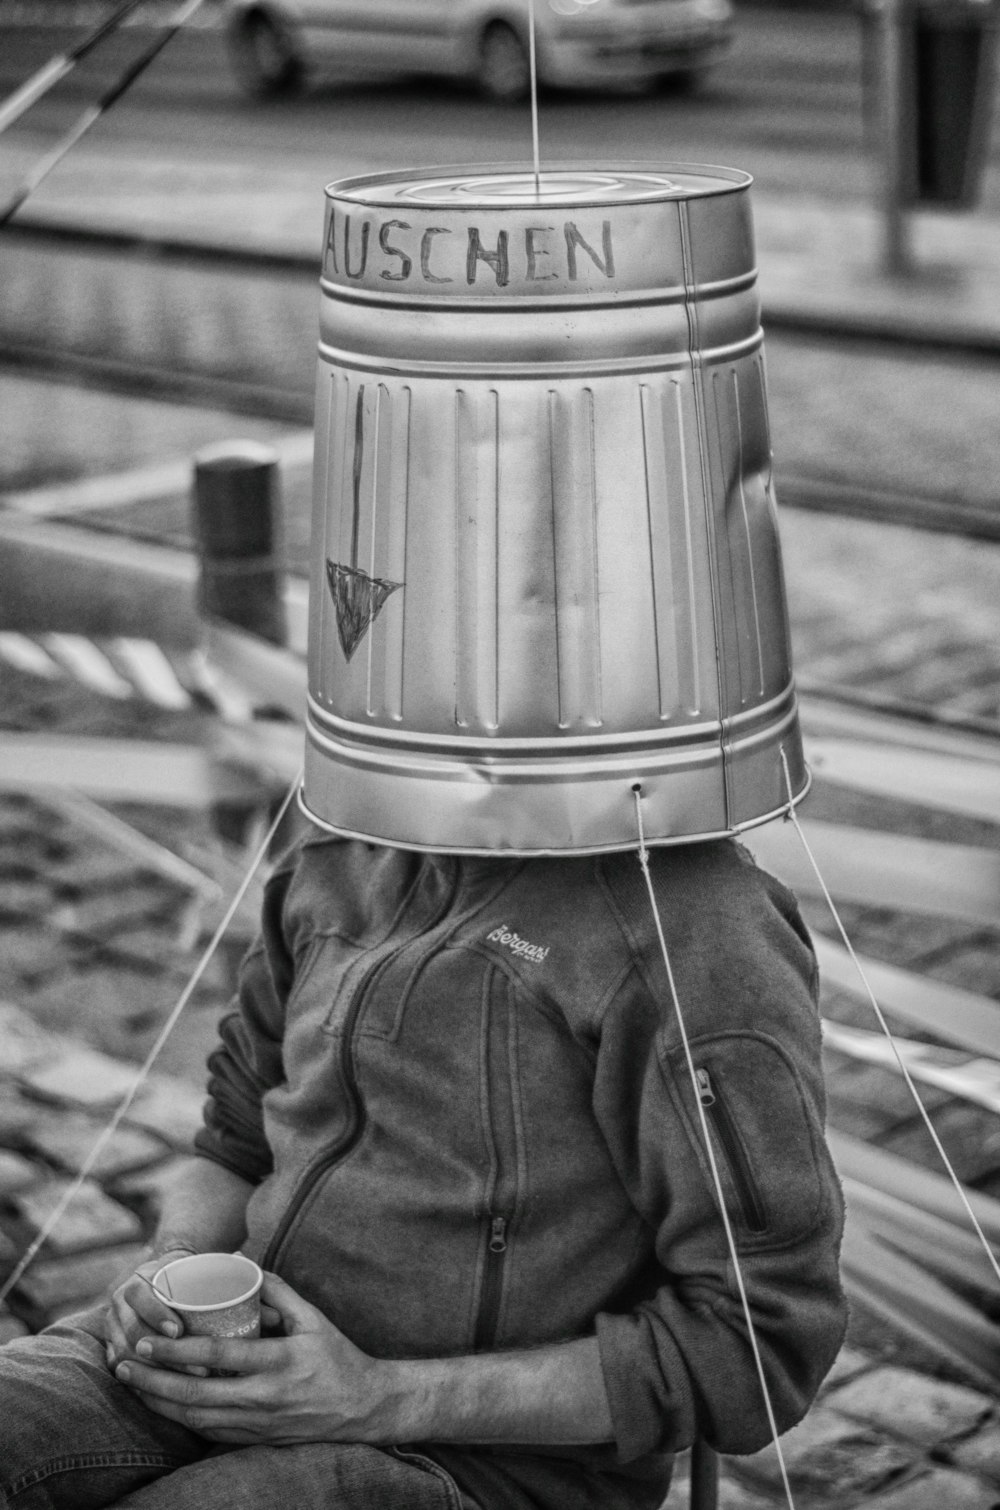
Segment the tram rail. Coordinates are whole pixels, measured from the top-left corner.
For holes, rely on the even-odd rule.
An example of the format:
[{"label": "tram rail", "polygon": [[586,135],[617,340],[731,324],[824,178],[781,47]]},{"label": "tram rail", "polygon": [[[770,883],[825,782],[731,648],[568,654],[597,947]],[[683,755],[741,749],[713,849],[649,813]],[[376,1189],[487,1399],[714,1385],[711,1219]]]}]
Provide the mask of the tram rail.
[{"label": "tram rail", "polygon": [[[9,294],[0,307],[0,372],[46,377],[129,396],[162,399],[292,423],[312,423],[318,261],[308,254],[253,245],[235,246],[119,230],[40,222],[27,217],[6,226],[0,241],[0,261]],[[775,485],[782,506],[914,527],[997,543],[1000,539],[1000,502],[970,499],[933,490],[893,489],[814,470],[783,470],[778,462]],[[840,346],[886,344],[933,362],[973,356],[988,367],[1000,362],[1000,339],[990,329],[873,327],[860,317],[832,319],[773,299],[763,316],[771,347],[784,338]]]}]

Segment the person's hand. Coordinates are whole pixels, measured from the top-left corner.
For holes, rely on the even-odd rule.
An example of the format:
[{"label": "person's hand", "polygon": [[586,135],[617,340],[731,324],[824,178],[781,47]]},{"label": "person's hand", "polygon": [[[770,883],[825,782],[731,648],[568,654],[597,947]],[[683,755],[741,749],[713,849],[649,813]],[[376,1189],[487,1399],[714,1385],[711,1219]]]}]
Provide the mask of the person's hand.
[{"label": "person's hand", "polygon": [[[317,1310],[275,1275],[266,1274],[261,1298],[280,1314],[285,1336],[250,1340],[184,1337],[172,1341],[150,1329],[136,1344],[136,1355],[119,1364],[115,1376],[138,1394],[150,1410],[185,1426],[212,1441],[226,1443],[287,1445],[304,1441],[341,1440],[381,1442],[392,1440],[387,1365],[366,1355]],[[231,1377],[203,1377],[208,1370],[224,1372]]]},{"label": "person's hand", "polygon": [[114,1369],[122,1360],[136,1358],[136,1347],[142,1339],[160,1335],[172,1338],[180,1337],[183,1327],[176,1313],[159,1300],[151,1284],[152,1278],[161,1267],[172,1259],[191,1255],[191,1249],[179,1248],[167,1251],[143,1263],[112,1293],[104,1318],[106,1355],[109,1368]]}]

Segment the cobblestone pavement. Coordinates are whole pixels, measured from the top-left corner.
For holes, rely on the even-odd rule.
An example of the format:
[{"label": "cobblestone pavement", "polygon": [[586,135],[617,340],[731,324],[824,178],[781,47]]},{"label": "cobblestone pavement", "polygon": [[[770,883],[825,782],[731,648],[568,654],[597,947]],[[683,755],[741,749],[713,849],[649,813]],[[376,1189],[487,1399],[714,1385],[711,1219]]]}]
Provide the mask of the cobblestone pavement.
[{"label": "cobblestone pavement", "polygon": [[[86,1155],[179,994],[214,911],[175,882],[94,835],[70,807],[9,795],[0,802],[0,1262],[8,1272]],[[997,594],[1000,554],[881,526],[789,513],[784,534],[800,675],[807,682],[833,681],[994,719],[997,681],[987,627]],[[877,1510],[987,1510],[1000,1504],[1000,1416],[996,1401],[860,1313],[818,1405],[782,1445],[800,1510],[865,1505]],[[198,1123],[203,1064],[245,935],[214,960],[157,1066],[64,1219],[15,1290],[0,1324],[0,1338],[39,1327],[91,1297],[132,1265],[155,1217],[157,1199]],[[180,741],[201,738],[205,713],[196,706],[174,712],[134,699],[105,697],[67,677],[43,678],[3,663],[0,684],[5,727]],[[853,940],[864,952],[1000,999],[1000,960],[996,930],[937,919],[903,917],[891,907],[844,909]],[[831,1125],[931,1165],[926,1133],[899,1079],[889,1070],[857,1064],[831,1050],[827,1061]],[[994,1114],[932,1089],[924,1098],[964,1180],[984,1192],[1000,1195],[1000,1124]],[[127,806],[118,813],[154,840],[209,867],[213,854],[239,858],[240,813],[223,814],[227,844],[202,813]],[[772,1448],[752,1459],[725,1462],[720,1499],[721,1510],[763,1510],[786,1502]],[[905,829],[915,820],[906,805],[843,798],[819,781],[804,813]],[[856,1002],[829,992],[827,1014],[847,1023],[864,1021]],[[291,552],[301,551],[299,482],[288,488]],[[989,844],[996,835],[979,825],[958,825],[964,842]],[[669,1510],[686,1504],[683,1467]],[[815,929],[830,930],[821,910],[806,908]],[[176,503],[172,533],[183,536],[183,505]]]}]

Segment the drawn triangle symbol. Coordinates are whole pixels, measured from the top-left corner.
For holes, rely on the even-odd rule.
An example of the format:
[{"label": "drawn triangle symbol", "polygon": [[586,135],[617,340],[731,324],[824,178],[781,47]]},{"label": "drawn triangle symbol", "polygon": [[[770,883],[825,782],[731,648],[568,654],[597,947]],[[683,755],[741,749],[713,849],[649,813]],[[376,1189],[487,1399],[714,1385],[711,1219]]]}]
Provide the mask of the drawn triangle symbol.
[{"label": "drawn triangle symbol", "polygon": [[360,569],[335,563],[328,559],[326,563],[328,581],[336,613],[338,636],[345,656],[348,662],[390,595],[404,584],[370,576]]}]

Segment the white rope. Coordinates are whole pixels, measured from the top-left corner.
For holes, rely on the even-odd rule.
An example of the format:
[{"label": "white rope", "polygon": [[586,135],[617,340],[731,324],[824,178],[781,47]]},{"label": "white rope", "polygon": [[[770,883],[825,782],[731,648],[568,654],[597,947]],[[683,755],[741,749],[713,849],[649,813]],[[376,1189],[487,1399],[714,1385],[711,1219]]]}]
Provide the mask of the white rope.
[{"label": "white rope", "polygon": [[154,1063],[185,1008],[244,897],[297,790],[301,777],[300,771],[289,788],[273,821],[204,953],[119,1105],[84,1160],[80,1169],[44,1222],[38,1233],[0,1289],[1,1304],[17,1284],[82,1187],[89,1174],[116,1131],[149,1074]]},{"label": "white rope", "polygon": [[179,30],[189,21],[206,0],[187,0],[170,25],[159,34],[149,48],[126,71],[123,76],[92,105],[87,107],[65,134],[50,151],[42,156],[24,178],[15,192],[0,209],[0,226],[6,224],[55,167],[131,86]]},{"label": "white rope", "polygon": [[789,1510],[795,1510],[787,1471],[741,1267],[737,1247],[728,1212],[720,1174],[712,1142],[695,1066],[650,873],[641,808],[641,787],[637,784],[633,789],[639,838],[639,861],[645,879],[666,971],[674,1010],[679,1028],[704,1142],[742,1306]]},{"label": "white rope", "polygon": [[0,135],[15,121],[65,77],[106,36],[118,28],[130,12],[137,8],[145,0],[124,0],[123,4],[66,53],[54,56],[13,93],[0,103]]},{"label": "white rope", "polygon": [[1000,1266],[928,1113],[864,970],[847,934],[843,923],[795,811],[791,798],[791,779],[786,755],[783,748],[780,753],[789,799],[788,816],[795,828],[849,956],[859,976],[873,1011],[890,1045],[897,1064],[946,1170],[999,1281],[1000,1277]]},{"label": "white rope", "polygon": [[529,0],[529,53],[531,92],[531,108],[534,180],[536,198],[540,197],[540,160],[538,114],[536,37],[534,0]]}]

